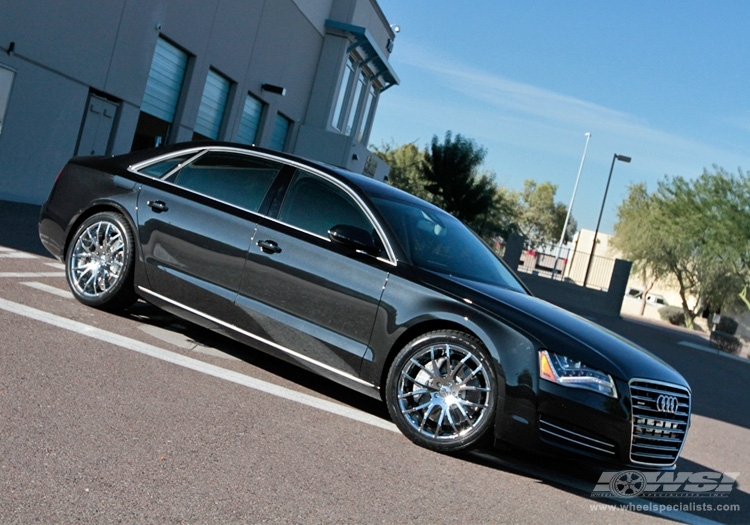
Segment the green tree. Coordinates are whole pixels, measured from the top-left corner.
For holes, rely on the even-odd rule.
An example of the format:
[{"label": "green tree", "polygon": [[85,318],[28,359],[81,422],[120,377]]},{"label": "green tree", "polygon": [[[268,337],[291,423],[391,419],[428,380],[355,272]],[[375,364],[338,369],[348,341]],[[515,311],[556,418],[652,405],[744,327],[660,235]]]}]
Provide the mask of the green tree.
[{"label": "green tree", "polygon": [[492,246],[499,236],[505,240],[513,233],[521,233],[519,223],[521,213],[520,202],[518,193],[500,186],[496,186],[491,206],[487,210],[486,212],[476,217],[472,225],[473,229]]},{"label": "green tree", "polygon": [[[402,145],[386,144],[372,148],[379,157],[390,165],[389,183],[394,186],[435,204],[456,216],[472,228],[492,246],[497,237],[507,238],[512,233],[522,233],[528,237],[532,245],[558,243],[567,211],[565,205],[553,202],[557,187],[548,182],[540,184],[530,180],[525,182],[523,194],[495,184],[495,174],[481,167],[487,151],[460,134],[453,137],[449,130],[442,144],[435,135],[428,150],[421,150],[412,143]],[[577,229],[575,219],[571,218],[566,234],[566,240],[570,240]]]},{"label": "green tree", "polygon": [[[697,312],[707,307],[714,312],[737,305],[741,300],[739,295],[747,281],[750,245],[750,221],[750,200],[748,178],[744,175],[733,176],[716,167],[712,174],[704,170],[704,174],[693,182],[678,176],[663,178],[654,193],[649,194],[644,184],[636,184],[629,188],[628,196],[618,208],[618,216],[613,243],[642,271],[656,279],[672,278],[677,284],[686,323],[691,329]],[[691,307],[689,303],[690,295],[697,300]]]},{"label": "green tree", "polygon": [[458,134],[453,138],[449,130],[441,144],[437,136],[433,137],[429,150],[425,152],[425,157],[421,165],[422,174],[428,181],[426,188],[432,195],[435,203],[467,224],[471,226],[475,219],[486,214],[493,203],[495,196],[495,186],[490,173],[480,173],[479,168],[485,158],[486,150],[476,145],[473,141]]},{"label": "green tree", "polygon": [[626,258],[633,262],[633,271],[640,274],[647,287],[642,295],[641,315],[645,310],[647,294],[658,280],[664,278],[668,273],[659,251],[653,248],[661,243],[660,232],[650,225],[659,223],[659,219],[655,201],[647,190],[645,183],[631,185],[628,190],[628,195],[618,208],[618,221],[615,225],[615,234],[611,243],[622,252]]},{"label": "green tree", "polygon": [[425,157],[425,152],[412,143],[404,144],[400,146],[385,143],[378,147],[372,147],[375,154],[390,166],[388,181],[393,186],[426,200],[431,201],[432,195],[426,188],[429,181],[424,177],[421,167]]},{"label": "green tree", "polygon": [[[538,183],[532,180],[525,180],[523,190],[520,196],[520,229],[527,238],[530,245],[535,247],[546,244],[557,244],[561,236],[567,213],[567,207],[563,204],[555,202],[555,195],[558,187],[550,182]],[[577,225],[574,218],[571,218],[564,241],[569,241],[577,229]]]}]

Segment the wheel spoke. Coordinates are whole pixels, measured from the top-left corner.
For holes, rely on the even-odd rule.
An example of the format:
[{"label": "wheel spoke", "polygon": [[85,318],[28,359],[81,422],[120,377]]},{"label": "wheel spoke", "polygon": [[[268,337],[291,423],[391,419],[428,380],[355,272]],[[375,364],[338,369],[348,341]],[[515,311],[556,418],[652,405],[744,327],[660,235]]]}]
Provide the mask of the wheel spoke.
[{"label": "wheel spoke", "polygon": [[427,394],[429,394],[430,390],[424,388],[420,390],[415,390],[399,394],[399,399],[405,399],[409,397],[415,397]]}]

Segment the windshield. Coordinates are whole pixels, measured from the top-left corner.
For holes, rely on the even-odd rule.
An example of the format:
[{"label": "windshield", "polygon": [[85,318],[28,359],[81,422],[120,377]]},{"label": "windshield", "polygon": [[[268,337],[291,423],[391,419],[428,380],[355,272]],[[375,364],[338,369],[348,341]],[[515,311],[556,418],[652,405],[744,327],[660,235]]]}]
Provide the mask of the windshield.
[{"label": "windshield", "polygon": [[496,285],[526,293],[523,287],[499,259],[476,235],[457,219],[443,211],[426,205],[421,207],[417,203],[374,197],[373,201],[383,215],[398,238],[399,242],[414,264],[424,269],[468,280]]}]

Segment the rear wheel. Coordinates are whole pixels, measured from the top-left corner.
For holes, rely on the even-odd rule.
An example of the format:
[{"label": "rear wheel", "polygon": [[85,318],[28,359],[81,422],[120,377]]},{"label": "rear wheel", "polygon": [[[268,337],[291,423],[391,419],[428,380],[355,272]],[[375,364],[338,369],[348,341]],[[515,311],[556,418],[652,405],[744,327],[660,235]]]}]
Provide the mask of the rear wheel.
[{"label": "rear wheel", "polygon": [[66,257],[66,277],[71,290],[76,299],[86,305],[104,309],[120,309],[131,305],[137,298],[133,285],[134,247],[131,229],[122,215],[114,212],[102,212],[91,216],[82,223],[74,235],[69,245]]},{"label": "rear wheel", "polygon": [[454,452],[474,446],[485,436],[493,424],[497,393],[497,382],[489,354],[479,340],[463,332],[442,330],[420,336],[405,346],[396,357],[388,375],[386,387],[386,400],[391,417],[403,433],[417,444],[441,452]]}]

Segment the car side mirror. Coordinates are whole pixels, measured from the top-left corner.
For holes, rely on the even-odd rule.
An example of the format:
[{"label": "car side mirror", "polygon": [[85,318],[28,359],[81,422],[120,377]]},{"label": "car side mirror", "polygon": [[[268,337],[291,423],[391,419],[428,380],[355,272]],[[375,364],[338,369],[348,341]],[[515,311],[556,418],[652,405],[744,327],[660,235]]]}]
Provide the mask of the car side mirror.
[{"label": "car side mirror", "polygon": [[336,243],[357,251],[361,251],[372,256],[376,256],[380,254],[382,250],[376,245],[372,235],[364,229],[349,225],[337,225],[328,230],[328,235],[331,240]]}]

